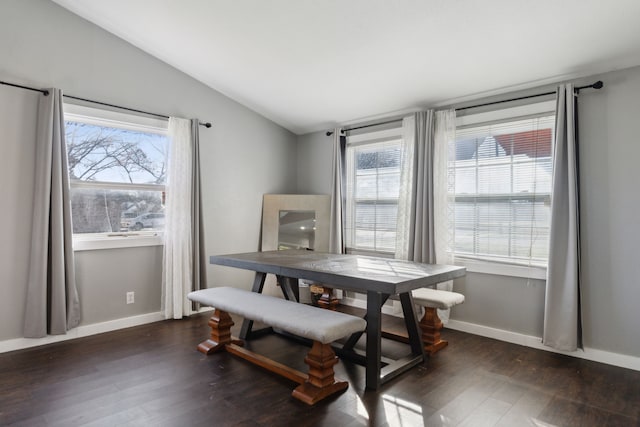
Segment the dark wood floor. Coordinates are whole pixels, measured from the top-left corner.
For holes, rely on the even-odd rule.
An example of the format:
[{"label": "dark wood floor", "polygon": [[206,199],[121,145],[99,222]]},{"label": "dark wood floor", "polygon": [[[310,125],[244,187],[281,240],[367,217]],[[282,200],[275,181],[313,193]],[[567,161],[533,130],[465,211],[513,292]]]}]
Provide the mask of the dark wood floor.
[{"label": "dark wood floor", "polygon": [[[444,331],[451,345],[427,362],[385,385],[378,392],[364,391],[364,368],[344,361],[336,365],[336,376],[350,381],[351,387],[344,393],[310,408],[289,396],[295,384],[226,353],[204,356],[195,350],[196,344],[208,336],[207,315],[199,315],[187,320],[166,321],[51,345],[0,355],[0,424],[26,426],[272,426],[554,426],[640,426],[640,372],[633,371],[536,350],[450,330]],[[307,371],[302,359],[308,348],[278,335],[268,335],[247,343],[250,348],[295,368]],[[384,350],[393,353],[404,349],[396,343],[384,341]],[[395,327],[395,319],[386,319],[387,327]]]}]

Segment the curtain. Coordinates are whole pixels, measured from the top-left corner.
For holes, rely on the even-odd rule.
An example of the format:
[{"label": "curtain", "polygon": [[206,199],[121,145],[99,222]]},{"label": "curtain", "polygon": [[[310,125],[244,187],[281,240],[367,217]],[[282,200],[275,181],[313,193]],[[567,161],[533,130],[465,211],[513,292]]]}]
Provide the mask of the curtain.
[{"label": "curtain", "polygon": [[[436,113],[432,110],[416,113],[403,119],[403,150],[401,164],[401,171],[396,248],[396,258],[426,263],[450,263],[454,262],[446,252],[449,239],[447,210],[449,206],[447,199],[448,155],[449,142],[455,138],[455,110],[449,110]],[[437,289],[452,290],[452,282],[448,281],[437,285]],[[439,310],[438,313],[445,324],[449,317],[449,310]]]},{"label": "curtain", "polygon": [[[454,264],[453,252],[446,249],[453,246],[453,236],[450,230],[453,228],[449,222],[449,218],[454,218],[450,211],[455,209],[455,203],[449,203],[448,196],[449,174],[448,168],[449,154],[449,147],[455,142],[455,126],[456,114],[454,109],[437,111],[435,119],[433,167],[434,209],[434,240],[435,262],[441,264]],[[437,289],[453,291],[453,280],[437,284]],[[439,315],[444,322],[448,321],[450,310],[441,310]]]},{"label": "curtain", "polygon": [[452,252],[446,249],[453,246],[452,241],[453,237],[449,220],[452,216],[451,211],[455,208],[455,203],[449,203],[448,196],[449,184],[449,172],[448,167],[450,146],[455,142],[455,127],[456,113],[454,109],[438,111],[435,118],[433,179],[434,183],[434,219],[435,253],[436,262],[442,264],[454,264]]},{"label": "curtain", "polygon": [[410,259],[409,251],[413,244],[414,237],[411,230],[415,217],[415,201],[413,196],[414,180],[414,165],[416,142],[416,114],[403,118],[402,123],[402,150],[400,164],[400,179],[397,217],[395,258],[406,260]]},{"label": "curtain", "polygon": [[58,89],[48,89],[49,93],[40,97],[38,109],[34,199],[32,219],[32,231],[24,325],[24,336],[31,338],[43,337],[47,334],[65,334],[67,330],[77,326],[80,321],[80,308],[75,279],[74,257],[72,243],[71,208],[69,194],[69,181],[62,97],[62,92]]},{"label": "curtain", "polygon": [[329,247],[329,253],[336,253],[340,254],[345,252],[344,237],[344,170],[346,143],[346,139],[341,128],[336,128],[333,132],[333,148],[332,181],[330,224]]},{"label": "curtain", "polygon": [[179,319],[191,313],[192,306],[186,295],[193,290],[206,288],[206,264],[202,258],[205,254],[204,248],[199,169],[199,138],[198,121],[171,117],[169,123],[170,153],[168,171],[163,260],[163,278],[162,309],[165,318]]},{"label": "curtain", "polygon": [[[191,289],[193,291],[207,288],[207,276],[206,271],[207,265],[204,232],[204,219],[202,211],[201,175],[200,168],[199,131],[200,123],[198,119],[191,119],[191,132],[193,156],[192,157],[192,186],[191,203],[193,216],[191,225],[193,270],[191,275],[193,276]],[[197,311],[200,305],[192,301],[192,310]]]},{"label": "curtain", "polygon": [[400,194],[398,212],[400,231],[397,235],[396,244],[396,257],[412,261],[427,263],[435,263],[434,224],[433,219],[433,180],[434,118],[434,110],[428,110],[403,119],[403,150],[401,162],[401,173]]},{"label": "curtain", "polygon": [[580,243],[579,218],[578,153],[576,96],[572,83],[558,86],[557,94],[555,139],[553,149],[552,193],[549,260],[547,274],[543,336],[543,344],[564,351],[574,351],[582,347],[582,328],[580,298]]}]

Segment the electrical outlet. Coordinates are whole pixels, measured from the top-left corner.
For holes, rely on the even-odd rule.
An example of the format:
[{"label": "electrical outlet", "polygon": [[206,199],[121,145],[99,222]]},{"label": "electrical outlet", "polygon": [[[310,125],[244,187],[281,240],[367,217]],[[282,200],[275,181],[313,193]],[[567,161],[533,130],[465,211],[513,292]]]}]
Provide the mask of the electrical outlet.
[{"label": "electrical outlet", "polygon": [[126,295],[126,304],[133,304],[135,301],[135,293],[133,292],[127,292]]}]

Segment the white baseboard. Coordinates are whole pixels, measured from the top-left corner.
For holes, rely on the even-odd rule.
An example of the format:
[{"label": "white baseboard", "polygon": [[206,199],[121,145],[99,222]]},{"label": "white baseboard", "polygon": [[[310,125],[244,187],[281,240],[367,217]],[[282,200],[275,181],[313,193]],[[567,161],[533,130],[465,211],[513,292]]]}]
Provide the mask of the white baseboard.
[{"label": "white baseboard", "polygon": [[69,331],[64,335],[51,335],[41,338],[19,338],[0,341],[0,353],[29,348],[73,339],[131,327],[163,320],[164,318],[161,312],[154,312],[145,314],[98,323],[86,325],[82,325]]},{"label": "white baseboard", "polygon": [[509,331],[461,321],[453,320],[449,320],[445,327],[451,329],[469,333],[537,349],[570,356],[629,369],[640,371],[640,357],[633,356],[610,352],[591,348],[587,348],[573,352],[560,351],[543,345],[541,337],[532,336]]},{"label": "white baseboard", "polygon": [[[457,320],[449,320],[445,327],[449,329],[456,330],[528,347],[570,356],[629,369],[640,371],[640,357],[638,357],[589,348],[572,352],[559,351],[543,345],[541,337],[532,336]],[[33,339],[27,338],[19,338],[0,341],[0,353],[29,348],[97,334],[160,321],[164,319],[162,312],[155,312],[93,324],[80,326],[71,330],[65,335],[52,335],[42,338]],[[342,298],[341,303],[350,306],[366,309],[366,301],[353,298]],[[382,313],[398,317],[402,315],[395,306],[385,306],[382,307]],[[211,307],[202,307],[199,312],[212,311]]]},{"label": "white baseboard", "polygon": [[[456,330],[503,341],[545,351],[566,355],[592,361],[635,370],[640,372],[640,357],[633,356],[610,352],[591,348],[587,348],[573,352],[564,352],[542,345],[542,338],[476,324],[451,319],[446,323],[445,327],[449,329]],[[366,300],[350,298],[344,298],[341,302],[346,305],[366,309]],[[402,317],[402,312],[395,307],[385,305],[382,308],[382,313],[398,317]]]}]

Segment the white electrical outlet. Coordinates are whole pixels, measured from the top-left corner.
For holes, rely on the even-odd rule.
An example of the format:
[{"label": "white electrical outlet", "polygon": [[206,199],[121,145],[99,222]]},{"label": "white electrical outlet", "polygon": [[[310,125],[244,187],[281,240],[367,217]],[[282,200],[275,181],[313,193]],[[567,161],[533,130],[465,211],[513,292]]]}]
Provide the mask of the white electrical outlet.
[{"label": "white electrical outlet", "polygon": [[127,292],[126,295],[126,304],[133,304],[135,301],[135,293],[133,292]]}]

